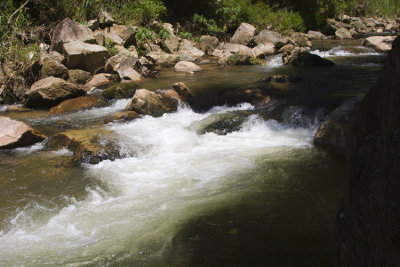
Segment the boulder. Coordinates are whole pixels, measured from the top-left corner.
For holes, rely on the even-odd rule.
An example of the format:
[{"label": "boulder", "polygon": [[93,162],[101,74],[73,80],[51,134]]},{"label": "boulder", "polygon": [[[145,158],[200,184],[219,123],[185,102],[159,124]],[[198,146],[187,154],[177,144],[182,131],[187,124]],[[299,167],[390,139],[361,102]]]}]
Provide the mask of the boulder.
[{"label": "boulder", "polygon": [[87,83],[87,82],[91,77],[91,73],[89,72],[77,69],[72,69],[68,71],[69,73],[69,77],[68,81],[75,84],[83,85]]},{"label": "boulder", "polygon": [[47,145],[51,148],[56,149],[66,148],[72,151],[74,155],[74,160],[80,163],[92,164],[96,164],[104,160],[113,160],[121,157],[120,148],[112,139],[113,132],[111,131],[99,128],[93,128],[87,129],[72,130],[65,132],[58,133],[51,137]]},{"label": "boulder", "polygon": [[155,64],[162,67],[169,67],[173,66],[180,60],[180,56],[176,54],[169,54],[162,51],[158,51],[160,52],[151,52],[147,54],[147,58],[149,59]]},{"label": "boulder", "polygon": [[117,122],[121,123],[122,122],[127,122],[140,118],[140,115],[133,111],[120,111],[122,112],[117,112],[111,115],[104,120],[105,123]]},{"label": "boulder", "polygon": [[156,117],[162,116],[165,113],[173,112],[177,110],[178,105],[178,101],[169,97],[165,97],[159,94],[149,91],[145,89],[140,89],[136,91],[134,96],[128,104],[125,110],[129,110],[137,112],[139,114],[150,115]]},{"label": "boulder", "polygon": [[235,32],[232,38],[231,39],[231,43],[246,45],[250,43],[251,39],[254,37],[256,29],[253,25],[246,23],[241,23],[241,24]]},{"label": "boulder", "polygon": [[315,135],[314,140],[314,146],[320,147],[324,149],[330,153],[337,156],[344,157],[346,150],[346,137],[354,120],[362,99],[363,98],[351,98],[347,100],[339,107],[332,112],[327,119],[319,127]]},{"label": "boulder", "polygon": [[48,55],[51,59],[57,62],[62,64],[65,59],[64,56],[59,53],[60,52],[54,51],[50,51]]},{"label": "boulder", "polygon": [[111,86],[104,90],[102,94],[104,98],[109,99],[120,99],[131,98],[133,97],[135,93],[137,88],[136,84],[132,83],[119,83]]},{"label": "boulder", "polygon": [[132,45],[136,45],[136,39],[135,37],[136,31],[138,27],[136,26],[127,26],[120,35],[124,42],[124,46],[127,47],[131,46]]},{"label": "boulder", "polygon": [[97,44],[101,46],[105,46],[106,44],[106,38],[104,32],[100,31],[98,31],[94,33],[93,35],[94,39],[95,37],[96,43]]},{"label": "boulder", "polygon": [[62,78],[62,79],[67,80],[69,76],[69,73],[67,68],[62,64],[54,60],[48,56],[45,56],[41,58],[40,63],[42,67],[41,70],[41,75],[40,75],[42,79],[50,76]]},{"label": "boulder", "polygon": [[391,50],[393,41],[394,41],[396,37],[394,36],[373,36],[365,39],[364,44],[364,46],[371,47],[375,49],[376,51],[381,52],[387,52]]},{"label": "boulder", "polygon": [[324,40],[328,39],[325,35],[318,31],[314,31],[310,30],[311,31],[308,31],[307,35],[310,40]]},{"label": "boulder", "polygon": [[94,19],[93,19],[89,21],[88,20],[88,24],[87,26],[93,31],[97,30],[99,28],[99,24],[98,20]]},{"label": "boulder", "polygon": [[22,122],[14,120],[4,116],[0,116],[0,149],[11,149],[20,147],[29,146],[42,141],[45,139],[45,136],[36,131],[28,125]]},{"label": "boulder", "polygon": [[111,43],[113,43],[115,45],[122,45],[124,44],[124,40],[117,34],[113,32],[106,32],[104,33],[105,39],[106,44]]},{"label": "boulder", "polygon": [[66,66],[70,69],[76,69],[74,68],[85,70],[94,73],[99,70],[103,68],[107,59],[109,58],[109,54],[106,48],[98,45],[84,43],[80,41],[72,41],[63,45],[64,54],[66,58]]},{"label": "boulder", "polygon": [[192,59],[196,59],[204,56],[205,54],[194,45],[194,43],[188,40],[183,40],[180,44],[178,50],[178,55],[180,56],[181,60],[191,61],[195,61]]},{"label": "boulder", "polygon": [[122,46],[117,45],[114,47],[118,50],[118,54],[122,54],[126,56],[127,57],[131,57],[138,58],[138,54],[136,48],[137,47],[131,46],[130,45],[129,50]]},{"label": "boulder", "polygon": [[218,46],[219,42],[218,38],[213,36],[208,35],[204,35],[200,37],[200,43],[201,51],[208,55],[211,55],[215,48]]},{"label": "boulder", "polygon": [[312,45],[312,44],[309,40],[309,38],[307,34],[303,33],[295,32],[297,33],[293,33],[290,38],[292,43],[294,43],[295,46],[300,47],[311,47]]},{"label": "boulder", "polygon": [[28,92],[24,95],[23,100],[24,106],[31,108],[48,108],[54,106],[67,99],[75,98],[86,94],[86,91],[77,85],[71,83],[60,78],[52,77],[48,77],[38,81],[32,85]]},{"label": "boulder", "polygon": [[267,30],[264,30],[260,32],[254,39],[257,44],[261,44],[272,43],[278,49],[279,49],[286,44],[289,43],[290,39],[287,37],[283,36],[276,32]]},{"label": "boulder", "polygon": [[180,100],[191,105],[194,103],[195,98],[191,91],[190,90],[184,83],[180,82],[179,82],[172,85],[172,89],[178,94]]},{"label": "boulder", "polygon": [[77,41],[86,43],[95,44],[96,40],[93,35],[92,31],[87,27],[80,24],[66,17],[65,19],[58,23],[54,29],[52,35],[51,40],[52,50],[59,51],[57,52],[63,53],[63,44],[68,42]]},{"label": "boulder", "polygon": [[284,45],[284,46],[280,48],[278,52],[281,53],[286,53],[284,52],[288,53],[292,52],[296,47],[292,44],[288,44]]},{"label": "boulder", "polygon": [[11,75],[7,77],[7,81],[6,79],[2,85],[0,81],[1,86],[0,91],[0,97],[4,103],[8,104],[12,104],[22,100],[24,95],[30,88],[27,83],[26,79],[18,75]]},{"label": "boulder", "polygon": [[195,72],[200,71],[203,69],[196,64],[191,62],[185,61],[179,61],[175,66],[175,70],[178,72],[194,73]]},{"label": "boulder", "polygon": [[400,218],[399,194],[400,186],[399,180],[400,174],[400,104],[400,37],[393,42],[393,48],[389,53],[381,76],[376,83],[367,93],[362,102],[349,137],[347,159],[348,174],[341,205],[336,220],[334,240],[335,240],[335,266],[397,266],[400,261],[400,245],[398,241]]},{"label": "boulder", "polygon": [[112,83],[112,75],[108,74],[100,73],[102,74],[97,74],[92,77],[89,82],[86,83],[83,88],[87,91],[92,90],[90,89],[96,88],[100,86],[103,86],[107,84]]},{"label": "boulder", "polygon": [[271,43],[262,43],[264,44],[259,44],[255,47],[253,48],[254,56],[258,58],[265,58],[265,56],[274,54],[275,52],[275,46]]},{"label": "boulder", "polygon": [[289,63],[295,66],[314,67],[328,67],[336,65],[331,61],[314,54],[309,53],[309,51],[304,49],[299,49],[297,48],[291,52],[287,52],[283,53],[282,57],[284,65],[285,64],[289,64]]},{"label": "boulder", "polygon": [[171,36],[170,38],[164,40],[163,39],[161,43],[162,47],[166,52],[171,53],[175,53],[178,51],[179,43],[179,38],[175,36]]},{"label": "boulder", "polygon": [[353,37],[350,31],[344,28],[340,28],[336,30],[335,35],[335,39],[341,40],[348,39],[353,39]]},{"label": "boulder", "polygon": [[163,28],[167,29],[170,34],[171,37],[174,37],[175,36],[174,32],[173,25],[169,23],[163,23],[162,26]]},{"label": "boulder", "polygon": [[106,103],[103,99],[95,97],[91,97],[83,96],[77,98],[65,100],[56,106],[50,109],[49,114],[52,115],[59,115],[63,114],[76,112],[82,110],[94,108],[102,107],[106,105]]},{"label": "boulder", "polygon": [[138,81],[142,79],[142,78],[141,74],[136,71],[133,67],[126,65],[122,65],[124,66],[120,66],[117,71],[120,78],[122,80]]}]

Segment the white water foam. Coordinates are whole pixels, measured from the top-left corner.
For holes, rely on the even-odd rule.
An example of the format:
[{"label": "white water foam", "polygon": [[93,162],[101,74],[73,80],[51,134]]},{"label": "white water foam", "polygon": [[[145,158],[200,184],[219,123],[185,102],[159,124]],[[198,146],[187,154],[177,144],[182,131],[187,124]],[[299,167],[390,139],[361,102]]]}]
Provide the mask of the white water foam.
[{"label": "white water foam", "polygon": [[327,51],[313,50],[310,51],[310,53],[317,55],[324,58],[331,57],[339,57],[360,56],[372,56],[383,55],[380,53],[376,52],[371,48],[369,48],[361,46],[353,47],[359,52],[352,52],[348,50],[344,47],[339,46]]},{"label": "white water foam", "polygon": [[[221,107],[204,114],[199,114],[184,108],[173,114],[166,114],[159,119],[147,116],[126,124],[112,124],[108,126],[124,146],[129,146],[137,152],[137,156],[113,161],[104,161],[96,165],[86,165],[86,175],[97,178],[106,186],[107,190],[98,187],[87,188],[88,194],[85,200],[73,202],[51,218],[41,220],[37,218],[19,220],[15,218],[13,228],[7,232],[0,232],[0,259],[3,266],[38,266],[51,265],[80,266],[90,264],[98,265],[111,259],[128,257],[141,259],[161,255],[163,251],[170,243],[179,225],[189,219],[237,200],[243,193],[238,185],[238,177],[256,166],[257,160],[271,153],[312,146],[312,129],[291,128],[274,121],[264,121],[256,115],[250,115],[242,125],[241,130],[224,135],[209,133],[200,135],[190,129],[190,125],[218,112],[233,110]],[[251,106],[243,105],[235,108],[240,110]],[[28,224],[22,223],[28,220]]]}]

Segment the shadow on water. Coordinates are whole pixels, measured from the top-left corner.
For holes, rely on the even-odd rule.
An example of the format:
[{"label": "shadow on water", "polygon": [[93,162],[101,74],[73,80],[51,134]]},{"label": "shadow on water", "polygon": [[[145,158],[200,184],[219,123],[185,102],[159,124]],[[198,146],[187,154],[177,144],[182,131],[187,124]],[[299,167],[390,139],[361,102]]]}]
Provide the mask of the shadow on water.
[{"label": "shadow on water", "polygon": [[329,156],[316,150],[300,150],[276,155],[260,160],[258,169],[246,174],[241,177],[242,184],[238,184],[246,193],[241,196],[232,204],[190,220],[181,226],[172,242],[172,248],[170,259],[170,266],[331,266],[331,232],[343,183],[344,169],[343,163],[336,161]]}]

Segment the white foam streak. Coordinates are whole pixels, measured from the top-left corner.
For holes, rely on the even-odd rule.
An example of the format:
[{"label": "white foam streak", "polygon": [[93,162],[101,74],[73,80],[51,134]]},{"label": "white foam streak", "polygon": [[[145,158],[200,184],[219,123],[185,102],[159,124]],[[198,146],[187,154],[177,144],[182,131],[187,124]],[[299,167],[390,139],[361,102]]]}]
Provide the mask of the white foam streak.
[{"label": "white foam streak", "polygon": [[355,49],[359,51],[355,52],[352,52],[344,47],[339,46],[327,51],[315,50],[310,51],[310,53],[317,55],[324,58],[331,57],[339,57],[360,56],[371,56],[382,55],[371,48],[360,46],[355,47]]},{"label": "white foam streak", "polygon": [[[131,123],[123,124],[112,124],[108,126],[115,132],[122,145],[135,150],[138,156],[112,161],[104,161],[96,165],[86,165],[87,174],[100,180],[107,190],[100,188],[87,188],[89,194],[84,201],[73,202],[47,221],[38,220],[35,224],[19,225],[8,232],[0,234],[0,257],[5,265],[62,265],[66,263],[76,266],[83,264],[96,264],[98,260],[111,257],[121,251],[128,251],[128,255],[141,255],[145,249],[152,249],[154,253],[162,251],[171,239],[177,226],[186,219],[216,208],[224,203],[235,200],[240,192],[235,185],[240,174],[256,166],[256,160],[269,153],[311,145],[312,131],[308,129],[296,129],[285,127],[275,121],[265,122],[256,115],[249,116],[242,126],[242,130],[225,135],[210,133],[200,135],[189,129],[191,124],[215,113],[232,111],[232,108],[220,107],[203,114],[198,114],[189,109],[182,108],[178,113],[166,114],[160,118],[146,116]],[[235,109],[253,108],[249,105],[241,105]]]}]

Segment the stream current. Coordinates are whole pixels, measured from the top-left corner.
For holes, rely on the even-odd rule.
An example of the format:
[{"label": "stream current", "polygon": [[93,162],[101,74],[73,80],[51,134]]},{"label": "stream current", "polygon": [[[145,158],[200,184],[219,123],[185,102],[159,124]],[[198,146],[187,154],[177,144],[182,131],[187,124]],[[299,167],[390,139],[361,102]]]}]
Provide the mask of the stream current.
[{"label": "stream current", "polygon": [[[311,142],[323,114],[349,97],[362,96],[373,83],[382,68],[384,56],[359,47],[347,46],[324,51],[318,48],[313,52],[336,61],[336,67],[325,69],[295,68],[281,65],[276,56],[267,67],[227,67],[205,66],[203,72],[194,75],[178,74],[166,70],[159,79],[144,81],[141,87],[153,90],[164,88],[177,81],[184,81],[199,99],[199,107],[195,110],[182,106],[177,112],[157,118],[146,116],[129,123],[113,123],[101,126],[114,132],[112,137],[129,156],[114,161],[106,160],[96,165],[76,165],[72,160],[72,152],[65,149],[56,151],[49,150],[41,143],[31,147],[0,152],[0,266],[331,266],[331,232],[343,187],[344,163],[315,148]],[[24,121],[47,134],[69,129],[99,127],[105,117],[124,108],[129,100],[114,101],[109,107],[89,110],[61,116],[50,117],[44,112],[0,114]],[[229,107],[220,102],[221,93],[238,88],[264,86],[262,79],[275,74],[287,74],[304,79],[292,88],[285,88],[280,98],[268,107],[257,108],[246,102]]]}]

